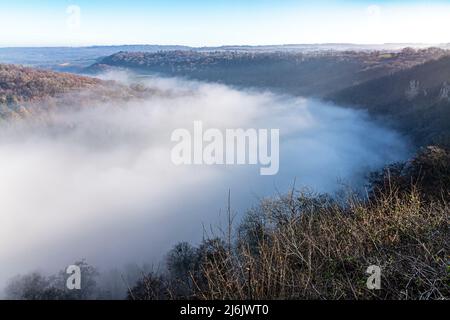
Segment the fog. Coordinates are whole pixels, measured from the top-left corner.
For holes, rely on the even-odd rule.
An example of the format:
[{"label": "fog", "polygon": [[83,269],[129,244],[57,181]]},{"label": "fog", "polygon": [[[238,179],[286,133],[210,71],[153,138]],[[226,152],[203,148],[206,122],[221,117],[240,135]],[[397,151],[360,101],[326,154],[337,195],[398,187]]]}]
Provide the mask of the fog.
[{"label": "fog", "polygon": [[[277,95],[269,92],[239,90],[222,85],[152,77],[139,80],[166,93],[143,100],[118,105],[100,104],[81,109],[56,111],[47,122],[31,119],[0,124],[0,288],[14,275],[35,270],[57,270],[82,258],[104,270],[132,262],[139,263],[159,260],[172,245],[181,240],[196,242],[202,238],[203,225],[218,224],[227,202],[227,192],[231,189],[231,202],[234,213],[241,214],[261,198],[286,191],[295,183],[297,187],[308,186],[319,192],[333,192],[342,187],[341,182],[355,186],[362,186],[364,174],[387,163],[403,159],[407,156],[407,146],[399,135],[370,121],[365,113],[335,106],[316,100]],[[171,132],[178,128],[192,129],[194,120],[202,120],[204,128],[280,128],[280,170],[276,176],[260,176],[258,165],[175,166],[171,161]],[[109,74],[104,78],[114,78],[123,82],[130,81],[128,75]]]}]

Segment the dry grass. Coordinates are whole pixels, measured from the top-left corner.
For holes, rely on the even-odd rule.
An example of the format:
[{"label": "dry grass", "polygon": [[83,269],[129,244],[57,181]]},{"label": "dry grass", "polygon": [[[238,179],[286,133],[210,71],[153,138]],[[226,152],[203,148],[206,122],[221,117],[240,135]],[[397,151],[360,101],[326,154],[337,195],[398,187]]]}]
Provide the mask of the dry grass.
[{"label": "dry grass", "polygon": [[[449,241],[448,217],[449,207],[447,202],[439,201],[423,202],[417,193],[413,191],[405,196],[394,192],[366,203],[350,199],[344,205],[317,199],[304,194],[290,195],[275,201],[267,201],[251,213],[241,227],[237,246],[232,252],[218,248],[214,258],[204,261],[202,268],[203,284],[197,287],[196,297],[204,299],[444,299],[449,297],[448,251]],[[380,265],[382,272],[381,290],[369,290],[365,285],[369,275],[365,273],[368,265]]]},{"label": "dry grass", "polygon": [[[333,197],[313,194],[307,191],[293,192],[275,199],[267,199],[248,212],[236,229],[232,229],[231,209],[228,209],[228,225],[218,238],[216,234],[196,249],[185,243],[172,253],[170,265],[186,266],[174,277],[179,281],[189,283],[188,290],[179,295],[170,284],[173,274],[168,273],[168,287],[172,298],[212,299],[450,299],[449,237],[450,187],[450,150],[433,146],[422,149],[411,161],[390,165],[383,170],[372,174],[369,180],[368,199],[362,200],[360,196]],[[367,288],[367,268],[372,265],[381,267],[381,290],[371,290]]]}]

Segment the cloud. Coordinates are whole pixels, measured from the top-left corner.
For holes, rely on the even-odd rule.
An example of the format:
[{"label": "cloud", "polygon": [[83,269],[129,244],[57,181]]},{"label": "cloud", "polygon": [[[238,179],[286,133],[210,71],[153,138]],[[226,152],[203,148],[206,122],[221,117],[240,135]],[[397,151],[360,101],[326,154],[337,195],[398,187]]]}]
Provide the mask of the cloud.
[{"label": "cloud", "polygon": [[[0,192],[3,196],[0,202],[0,287],[11,276],[38,268],[59,269],[80,258],[106,269],[132,261],[138,263],[158,258],[177,241],[202,239],[202,222],[207,225],[217,223],[220,210],[226,207],[226,193],[231,189],[233,208],[241,213],[261,197],[287,190],[296,177],[297,186],[310,186],[319,191],[333,192],[339,187],[337,180],[342,179],[350,183],[360,183],[364,172],[406,157],[406,146],[398,134],[372,123],[365,113],[337,107],[315,100],[276,95],[268,92],[240,91],[227,86],[153,77],[145,80],[146,84],[167,92],[144,101],[132,101],[123,105],[98,105],[56,113],[47,121],[32,119],[1,125],[0,130]],[[192,128],[194,120],[202,120],[205,128],[280,128],[280,172],[275,176],[259,176],[259,166],[175,166],[170,159],[172,145],[170,134],[176,128]],[[121,74],[121,82],[128,78]]]}]

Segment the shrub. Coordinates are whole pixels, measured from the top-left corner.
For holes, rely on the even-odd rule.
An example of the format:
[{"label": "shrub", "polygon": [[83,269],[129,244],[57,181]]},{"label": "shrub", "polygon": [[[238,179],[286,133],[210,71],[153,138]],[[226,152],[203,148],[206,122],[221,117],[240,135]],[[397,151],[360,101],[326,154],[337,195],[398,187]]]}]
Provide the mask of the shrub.
[{"label": "shrub", "polygon": [[[206,240],[195,250],[186,243],[180,244],[171,251],[169,262],[170,274],[186,279],[189,273],[192,282],[183,293],[187,298],[206,299],[446,299],[450,298],[449,267],[448,261],[449,243],[449,152],[439,147],[427,147],[409,162],[396,164],[371,175],[370,196],[365,200],[352,194],[342,201],[337,201],[326,195],[319,195],[304,191],[292,192],[279,198],[265,199],[259,205],[248,212],[237,229],[233,246],[229,247],[225,241],[217,238]],[[366,285],[367,277],[366,270],[371,264],[381,267],[381,290],[369,290]]]}]

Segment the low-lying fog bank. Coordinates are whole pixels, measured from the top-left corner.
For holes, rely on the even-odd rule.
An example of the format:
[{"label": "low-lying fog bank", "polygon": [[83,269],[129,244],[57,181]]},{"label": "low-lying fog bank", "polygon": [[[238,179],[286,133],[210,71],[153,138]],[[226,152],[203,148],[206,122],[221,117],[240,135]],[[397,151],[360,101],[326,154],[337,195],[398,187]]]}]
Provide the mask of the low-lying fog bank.
[{"label": "low-lying fog bank", "polygon": [[[68,111],[53,114],[50,123],[28,120],[12,124],[0,123],[0,283],[1,288],[12,275],[38,269],[55,271],[81,257],[105,270],[131,262],[140,263],[157,259],[175,243],[182,240],[198,241],[202,236],[202,226],[220,222],[219,213],[226,208],[227,193],[230,188],[233,211],[241,213],[262,197],[286,191],[296,179],[296,187],[307,186],[321,192],[334,192],[340,187],[339,181],[360,186],[365,172],[407,157],[407,146],[397,134],[370,121],[364,113],[329,105],[319,101],[275,95],[270,93],[240,91],[221,85],[200,83],[174,79],[151,78],[144,80],[147,84],[168,91],[168,95],[151,98],[144,102],[131,102],[124,106],[99,105],[72,112]],[[277,176],[260,176],[258,165],[221,166],[175,166],[171,161],[171,132],[178,127],[192,131],[194,120],[202,120],[204,128],[269,128],[280,128],[280,167]],[[128,81],[122,74],[119,81]]]}]

